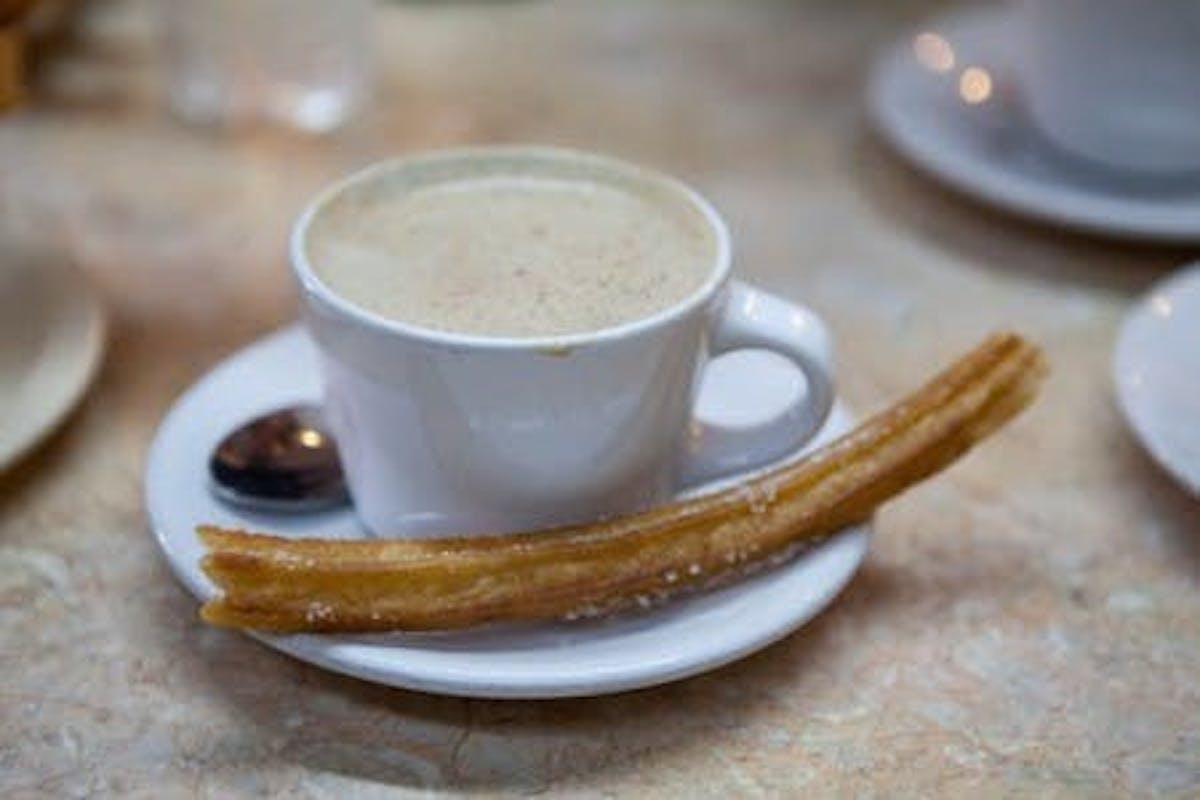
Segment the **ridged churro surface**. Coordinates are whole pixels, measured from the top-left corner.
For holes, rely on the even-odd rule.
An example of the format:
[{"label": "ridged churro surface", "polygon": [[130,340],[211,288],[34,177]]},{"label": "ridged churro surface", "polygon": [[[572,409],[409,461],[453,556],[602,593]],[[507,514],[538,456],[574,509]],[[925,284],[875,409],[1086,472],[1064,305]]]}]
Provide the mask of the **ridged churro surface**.
[{"label": "ridged churro surface", "polygon": [[868,517],[878,506],[950,464],[1025,408],[1033,398],[1046,370],[1040,350],[1014,333],[993,335],[917,391],[810,456],[725,491],[609,521],[520,534],[419,540],[294,540],[203,526],[197,531],[209,550],[202,567],[223,594],[203,607],[203,618],[213,624],[278,632],[331,632],[454,629],[499,622],[533,621],[601,614],[657,603],[694,589],[728,582],[791,555],[801,547]]}]

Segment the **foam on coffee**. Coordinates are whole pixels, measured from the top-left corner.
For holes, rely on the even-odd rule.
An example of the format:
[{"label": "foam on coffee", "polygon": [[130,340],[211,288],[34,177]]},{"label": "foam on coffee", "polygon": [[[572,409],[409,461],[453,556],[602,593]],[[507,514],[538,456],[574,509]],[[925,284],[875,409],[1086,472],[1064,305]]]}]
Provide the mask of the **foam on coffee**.
[{"label": "foam on coffee", "polygon": [[613,182],[512,172],[508,174],[459,175],[421,185],[382,180],[365,191],[337,194],[314,220],[307,239],[308,254],[315,272],[337,295],[383,317],[431,329],[494,337],[543,337],[600,330],[649,316],[695,293],[712,271],[713,236],[700,214],[677,199],[653,196]]}]

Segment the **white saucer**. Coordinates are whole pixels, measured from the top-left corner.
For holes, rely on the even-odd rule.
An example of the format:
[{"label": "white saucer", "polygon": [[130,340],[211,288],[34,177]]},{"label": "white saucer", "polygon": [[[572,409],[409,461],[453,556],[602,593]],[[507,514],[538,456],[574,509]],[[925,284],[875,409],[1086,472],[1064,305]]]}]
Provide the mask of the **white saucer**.
[{"label": "white saucer", "polygon": [[9,247],[0,257],[0,388],[0,470],[13,463],[49,434],[78,403],[96,372],[103,353],[105,324],[101,304],[80,275],[60,260]]},{"label": "white saucer", "polygon": [[[264,643],[298,658],[335,671],[386,684],[429,692],[478,697],[540,698],[602,694],[659,684],[713,669],[773,643],[813,617],[835,597],[854,574],[869,545],[869,527],[864,524],[841,533],[792,562],[722,590],[697,595],[642,614],[588,623],[556,624],[452,634],[349,636],[258,636]],[[155,535],[176,576],[197,598],[208,599],[216,592],[197,565],[203,551],[193,532],[199,523],[237,526],[295,536],[317,535],[352,538],[366,535],[349,510],[299,516],[257,514],[226,507],[209,495],[206,460],[217,441],[236,425],[267,410],[298,402],[314,402],[320,395],[313,348],[305,332],[291,327],[262,340],[228,359],[200,380],[177,403],[161,425],[150,452],[146,477],[147,506]],[[753,384],[779,381],[768,374],[753,380],[765,362],[744,363],[733,391],[753,398]],[[819,438],[824,442],[849,428],[849,416],[839,408]],[[708,406],[731,406],[726,396]],[[704,392],[722,391],[707,380]]]},{"label": "white saucer", "polygon": [[1156,461],[1185,487],[1200,496],[1200,261],[1155,285],[1128,314],[1123,324],[1114,353],[1113,374],[1120,406],[1130,426]]},{"label": "white saucer", "polygon": [[[959,10],[936,18],[900,39],[883,53],[873,67],[869,89],[869,108],[877,128],[902,155],[937,179],[965,193],[1018,214],[1085,231],[1167,242],[1200,241],[1200,185],[1166,186],[1118,180],[1061,156],[1032,129],[1021,108],[1011,67],[1020,54],[1012,10],[996,5]],[[993,84],[986,100],[973,104],[963,101],[958,88],[964,70],[970,67],[985,69]],[[919,34],[933,34],[950,45],[953,67],[938,39],[932,52],[926,51],[927,68],[917,56],[915,45]],[[977,98],[986,93],[978,80],[973,87]]]}]

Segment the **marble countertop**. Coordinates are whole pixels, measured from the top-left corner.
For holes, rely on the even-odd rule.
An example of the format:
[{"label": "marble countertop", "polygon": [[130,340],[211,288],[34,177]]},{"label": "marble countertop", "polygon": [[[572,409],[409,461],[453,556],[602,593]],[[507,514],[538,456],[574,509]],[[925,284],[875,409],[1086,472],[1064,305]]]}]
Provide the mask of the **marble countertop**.
[{"label": "marble countertop", "polygon": [[[987,210],[938,187],[902,165],[868,130],[861,105],[864,74],[872,51],[944,3],[791,2],[561,2],[393,3],[377,9],[380,81],[373,109],[345,131],[318,141],[260,130],[223,135],[181,127],[162,109],[158,52],[144,5],[100,4],[44,73],[28,110],[0,119],[0,230],[75,263],[102,291],[112,319],[108,356],[94,388],[60,433],[0,478],[0,793],[6,797],[126,795],[372,797],[432,790],[594,796],[1196,796],[1200,783],[1200,503],[1175,487],[1141,452],[1119,418],[1107,370],[1116,327],[1132,298],[1195,252],[1146,248],[1052,231]],[[428,696],[343,678],[283,657],[245,637],[201,625],[193,599],[174,581],[148,532],[141,492],[147,445],[170,402],[220,358],[295,317],[296,301],[283,264],[288,221],[318,185],[372,159],[421,148],[488,141],[538,141],[596,149],[654,164],[696,184],[728,215],[738,243],[738,270],[752,281],[815,306],[838,334],[843,397],[860,410],[879,408],[991,328],[1016,327],[1045,344],[1055,369],[1040,404],[1001,437],[879,514],[876,539],[861,572],[825,614],[782,642],[727,668],[673,685],[600,699],[498,703]]]}]

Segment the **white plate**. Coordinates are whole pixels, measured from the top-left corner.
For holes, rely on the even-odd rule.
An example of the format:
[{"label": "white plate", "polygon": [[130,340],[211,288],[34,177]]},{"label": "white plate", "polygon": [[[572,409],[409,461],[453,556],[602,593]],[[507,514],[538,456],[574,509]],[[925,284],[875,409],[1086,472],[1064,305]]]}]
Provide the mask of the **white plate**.
[{"label": "white plate", "polygon": [[[386,684],[430,692],[477,697],[539,698],[601,694],[660,684],[721,666],[778,640],[814,616],[836,596],[854,574],[869,545],[869,526],[850,528],[788,564],[724,589],[698,595],[644,613],[589,623],[553,624],[450,634],[346,636],[257,636],[264,643],[298,658],[343,673]],[[155,535],[176,576],[200,600],[216,593],[197,565],[203,551],[193,531],[200,522],[248,528],[295,536],[363,537],[365,533],[349,510],[298,516],[256,514],[221,505],[208,491],[207,458],[221,437],[238,424],[264,411],[299,402],[313,402],[321,396],[312,343],[301,329],[289,328],[248,347],[207,374],[179,400],[162,424],[151,449],[146,476],[147,505]],[[719,382],[750,398],[758,384],[780,385],[762,361],[743,361],[734,381]],[[849,416],[840,408],[821,436],[823,442],[849,428]],[[730,399],[709,397],[702,405],[729,407]],[[712,381],[706,381],[704,392],[720,391]]]},{"label": "white plate", "polygon": [[[1200,183],[1168,186],[1115,178],[1064,157],[1031,128],[1022,110],[1011,67],[1020,54],[1012,10],[998,5],[956,11],[936,18],[901,38],[883,53],[873,67],[869,89],[869,108],[877,128],[902,155],[937,179],[965,193],[1019,214],[1086,231],[1168,242],[1200,241]],[[991,82],[990,93],[985,91],[978,72],[969,84],[976,98],[988,94],[986,101],[966,103],[959,89],[966,68],[983,69]],[[927,67],[916,53],[917,36],[930,33],[939,39],[925,38]]]},{"label": "white plate", "polygon": [[1114,353],[1113,374],[1120,406],[1128,422],[1145,447],[1164,469],[1195,494],[1200,495],[1200,266],[1198,262],[1155,285],[1128,314],[1123,324]]},{"label": "white plate", "polygon": [[81,276],[61,261],[18,249],[7,249],[0,257],[0,388],[0,470],[12,464],[51,432],[76,405],[94,376],[102,357],[104,340],[104,318],[100,304]]}]

